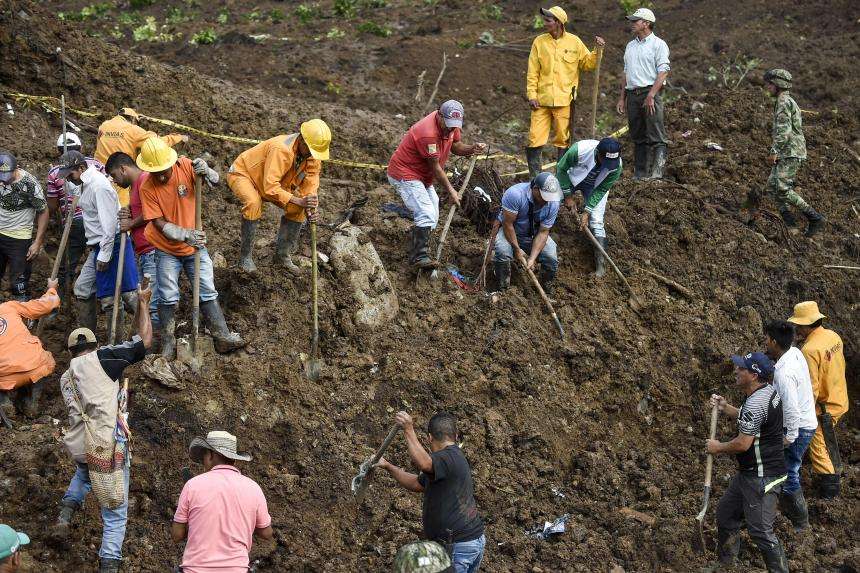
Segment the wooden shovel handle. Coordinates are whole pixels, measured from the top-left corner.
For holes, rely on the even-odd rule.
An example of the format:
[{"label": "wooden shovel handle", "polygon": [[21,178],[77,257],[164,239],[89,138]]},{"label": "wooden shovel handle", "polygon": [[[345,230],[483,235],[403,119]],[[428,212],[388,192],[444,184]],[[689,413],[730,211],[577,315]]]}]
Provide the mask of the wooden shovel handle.
[{"label": "wooden shovel handle", "polygon": [[377,463],[381,458],[392,442],[399,430],[399,426],[397,424],[393,424],[390,429],[388,434],[385,439],[381,445],[376,451],[371,459],[370,467],[371,467]]},{"label": "wooden shovel handle", "polygon": [[[456,210],[456,205],[452,205],[448,213],[445,224],[441,233],[437,247],[436,256],[436,261],[440,260],[443,247]],[[471,178],[472,173],[478,157],[477,155],[472,157],[466,176],[463,181],[459,194],[462,202],[462,196]]]},{"label": "wooden shovel handle", "polygon": [[[705,487],[710,489],[712,478],[713,458],[713,454],[708,454],[706,459],[705,480]],[[710,428],[709,436],[712,440],[715,438],[719,412],[718,406],[713,406],[711,413]]]}]

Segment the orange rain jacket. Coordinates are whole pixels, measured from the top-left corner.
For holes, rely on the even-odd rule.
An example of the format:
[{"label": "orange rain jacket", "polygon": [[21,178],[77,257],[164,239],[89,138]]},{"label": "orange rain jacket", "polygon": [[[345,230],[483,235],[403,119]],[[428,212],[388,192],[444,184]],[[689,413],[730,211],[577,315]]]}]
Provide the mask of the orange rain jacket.
[{"label": "orange rain jacket", "polygon": [[6,391],[35,382],[52,373],[55,367],[55,362],[50,352],[44,350],[39,339],[30,333],[22,319],[37,319],[46,316],[61,304],[55,289],[51,288],[40,298],[26,302],[8,301],[0,304],[0,391]]},{"label": "orange rain jacket", "polygon": [[846,366],[843,343],[839,335],[835,332],[819,326],[810,332],[803,344],[801,350],[807,361],[811,379],[813,392],[817,404],[824,404],[828,413],[837,419],[847,412],[849,407],[846,378]]}]

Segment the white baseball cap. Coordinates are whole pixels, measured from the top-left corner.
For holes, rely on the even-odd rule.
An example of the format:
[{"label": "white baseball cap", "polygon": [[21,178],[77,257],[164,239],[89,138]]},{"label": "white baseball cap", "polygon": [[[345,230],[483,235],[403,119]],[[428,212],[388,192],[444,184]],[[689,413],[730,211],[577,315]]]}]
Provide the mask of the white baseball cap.
[{"label": "white baseball cap", "polygon": [[653,23],[657,20],[656,19],[653,11],[647,8],[639,8],[632,14],[627,16],[626,18],[631,21],[640,20],[644,20]]},{"label": "white baseball cap", "polygon": [[[83,147],[80,139],[75,133],[69,132],[65,134],[65,147]],[[64,134],[59,134],[57,141],[57,147],[61,149],[64,145]]]}]

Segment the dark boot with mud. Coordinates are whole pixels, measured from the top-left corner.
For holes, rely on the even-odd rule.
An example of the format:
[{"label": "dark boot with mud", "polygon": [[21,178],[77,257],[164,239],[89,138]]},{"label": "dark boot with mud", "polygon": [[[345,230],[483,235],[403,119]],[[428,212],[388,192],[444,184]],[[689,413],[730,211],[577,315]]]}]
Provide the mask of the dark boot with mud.
[{"label": "dark boot with mud", "polygon": [[779,213],[783,221],[788,228],[792,228],[797,226],[797,220],[793,212],[790,208],[786,207],[779,207]]},{"label": "dark boot with mud", "polygon": [[409,230],[409,235],[408,260],[409,264],[414,264],[417,256],[417,251],[416,246],[417,242],[417,227],[413,227]]},{"label": "dark boot with mud", "polygon": [[158,305],[158,311],[159,319],[161,323],[161,355],[168,360],[174,360],[176,353],[175,322],[175,315],[176,305]]},{"label": "dark boot with mud", "polygon": [[783,548],[778,541],[769,547],[760,547],[761,552],[765,562],[768,573],[789,573],[788,561]]},{"label": "dark boot with mud", "polygon": [[728,532],[718,528],[717,543],[717,553],[720,565],[729,566],[734,564],[740,551],[741,539],[739,531],[733,532]]},{"label": "dark boot with mud", "polygon": [[510,282],[511,265],[510,261],[494,261],[494,268],[497,284],[498,291],[503,291],[509,288]]},{"label": "dark boot with mud", "polygon": [[541,159],[542,147],[526,147],[526,154],[527,162],[529,173],[529,177],[532,179],[538,175],[541,171]]},{"label": "dark boot with mud", "polygon": [[432,227],[413,227],[413,233],[415,238],[414,251],[415,254],[413,264],[419,269],[429,268],[434,266],[434,262],[430,258],[428,252],[428,248]]},{"label": "dark boot with mud", "polygon": [[783,514],[792,524],[796,533],[807,529],[809,525],[808,516],[808,507],[802,491],[799,489],[790,493],[781,493],[779,498],[780,508]]},{"label": "dark boot with mud", "polygon": [[95,296],[86,299],[75,298],[74,303],[78,326],[85,327],[94,332],[96,331],[97,319],[97,302]]},{"label": "dark boot with mud", "polygon": [[646,144],[635,144],[634,149],[634,170],[633,179],[634,181],[646,179],[651,171],[648,168],[648,164],[649,146]]},{"label": "dark boot with mud", "polygon": [[818,487],[819,489],[819,495],[820,499],[834,499],[840,496],[840,474],[820,474]]},{"label": "dark boot with mud", "polygon": [[59,515],[50,532],[51,538],[57,541],[64,541],[68,538],[71,528],[71,523],[74,515],[80,508],[79,504],[73,501],[62,501],[60,505],[61,509]]},{"label": "dark boot with mud", "polygon": [[121,560],[117,559],[101,558],[98,573],[118,573],[120,570]]},{"label": "dark boot with mud", "polygon": [[825,221],[824,216],[808,205],[803,213],[808,221],[808,226],[804,236],[808,237],[812,237],[819,233],[823,229]]},{"label": "dark boot with mud", "polygon": [[[605,276],[605,258],[601,252],[595,247],[594,251],[595,261],[595,269],[594,276],[598,278]],[[605,237],[595,237],[598,243],[600,244],[604,251],[608,253],[608,238],[604,236]]]},{"label": "dark boot with mud", "polygon": [[289,220],[284,216],[282,216],[277,237],[275,259],[275,264],[284,268],[289,272],[293,274],[300,274],[300,268],[294,264],[291,258],[292,254],[295,253],[298,247],[302,223]]},{"label": "dark boot with mud", "polygon": [[42,380],[18,389],[15,401],[15,406],[19,413],[30,419],[37,418],[39,414],[38,405],[38,401],[43,389],[43,381]]},{"label": "dark boot with mud", "polygon": [[239,266],[241,270],[250,273],[258,271],[252,258],[252,254],[258,221],[251,221],[243,218],[241,226],[241,235],[240,258]]},{"label": "dark boot with mud", "polygon": [[650,179],[662,179],[664,175],[665,167],[667,159],[667,146],[664,144],[658,144],[653,146],[653,162],[650,173]]},{"label": "dark boot with mud", "polygon": [[215,350],[220,353],[227,353],[242,348],[247,344],[238,333],[230,331],[227,325],[223,313],[217,300],[201,302],[200,307],[201,312],[213,337]]}]

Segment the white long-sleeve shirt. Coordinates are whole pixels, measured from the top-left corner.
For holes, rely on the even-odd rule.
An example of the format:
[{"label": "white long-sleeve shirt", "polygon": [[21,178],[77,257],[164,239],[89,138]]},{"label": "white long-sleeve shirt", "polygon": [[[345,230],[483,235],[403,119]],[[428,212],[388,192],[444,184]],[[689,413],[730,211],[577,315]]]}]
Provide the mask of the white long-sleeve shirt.
[{"label": "white long-sleeve shirt", "polygon": [[797,438],[799,428],[815,430],[818,425],[815,409],[815,402],[807,362],[801,351],[795,347],[791,347],[775,364],[774,382],[783,404],[783,424],[786,434],[786,440],[791,443]]},{"label": "white long-sleeve shirt", "polygon": [[631,89],[651,86],[656,82],[658,74],[670,71],[669,50],[667,43],[652,33],[642,40],[636,37],[627,44],[624,55],[624,68],[626,79],[626,88]]},{"label": "white long-sleeve shirt", "polygon": [[120,206],[117,194],[107,177],[91,165],[81,176],[82,188],[79,203],[82,212],[87,243],[89,246],[99,245],[98,262],[110,262],[115,238],[119,230],[118,213]]}]

